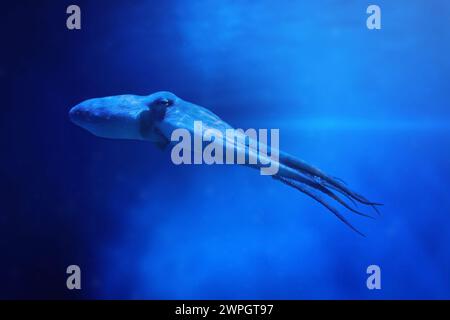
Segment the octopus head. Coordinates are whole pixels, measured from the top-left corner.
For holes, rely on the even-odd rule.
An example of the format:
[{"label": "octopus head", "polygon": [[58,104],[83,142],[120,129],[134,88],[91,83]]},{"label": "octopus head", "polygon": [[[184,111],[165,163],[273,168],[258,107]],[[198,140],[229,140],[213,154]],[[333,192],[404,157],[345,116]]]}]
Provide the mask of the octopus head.
[{"label": "octopus head", "polygon": [[72,122],[97,136],[106,138],[119,139],[130,139],[155,141],[159,137],[156,137],[154,132],[155,124],[163,120],[167,109],[178,102],[180,99],[170,92],[162,91],[147,96],[127,95],[123,95],[100,98],[96,98],[83,101],[72,108],[69,112],[69,116]]}]

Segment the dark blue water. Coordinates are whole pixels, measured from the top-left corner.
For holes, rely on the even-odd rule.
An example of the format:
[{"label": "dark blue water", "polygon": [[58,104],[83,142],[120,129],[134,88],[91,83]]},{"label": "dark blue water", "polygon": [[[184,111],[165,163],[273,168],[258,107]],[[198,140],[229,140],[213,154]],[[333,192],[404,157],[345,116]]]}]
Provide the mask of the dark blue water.
[{"label": "dark blue water", "polygon": [[[65,27],[67,1],[14,2],[1,8],[2,43],[0,73],[2,92],[1,109],[0,298],[287,298],[377,299],[382,298],[450,298],[450,193],[449,189],[450,123],[450,5],[445,1],[375,1],[382,8],[382,30],[370,31],[365,27],[367,1],[248,1],[216,3],[212,1],[76,1],[82,11],[82,31],[68,31]],[[374,200],[384,203],[381,217],[374,221],[348,215],[350,220],[368,235],[359,237],[317,203],[289,187],[246,168],[234,166],[174,166],[169,155],[148,143],[100,139],[71,124],[67,116],[68,109],[84,99],[126,93],[145,94],[166,89],[189,101],[206,106],[236,127],[279,128],[281,148],[348,182],[355,189]],[[77,263],[82,269],[82,291],[76,292],[65,289],[66,266]],[[374,263],[382,267],[382,290],[366,289],[366,267]]]}]

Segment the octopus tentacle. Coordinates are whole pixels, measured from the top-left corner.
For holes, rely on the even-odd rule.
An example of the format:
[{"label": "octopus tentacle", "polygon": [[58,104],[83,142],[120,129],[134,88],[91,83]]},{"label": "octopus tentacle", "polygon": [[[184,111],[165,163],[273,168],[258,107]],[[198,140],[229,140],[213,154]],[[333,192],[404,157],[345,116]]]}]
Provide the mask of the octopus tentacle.
[{"label": "octopus tentacle", "polygon": [[331,198],[336,201],[349,210],[356,214],[373,219],[373,217],[357,210],[353,208],[347,203],[334,193],[323,185],[296,172],[290,168],[285,167],[284,165],[280,164],[281,169],[278,175],[284,178],[289,178],[293,180],[304,184],[308,186],[325,194]]},{"label": "octopus tentacle", "polygon": [[[334,207],[320,194],[324,194],[352,212],[361,216],[374,219],[374,217],[359,211],[354,208],[359,203],[374,207],[379,204],[368,201],[362,196],[350,190],[343,181],[328,175],[316,168],[299,159],[280,151],[279,154],[279,170],[277,174],[272,177],[296,189],[309,196],[324,206],[354,231],[363,236],[365,236],[358,230]],[[248,143],[241,144],[237,143],[235,147],[238,152],[244,152],[246,156],[251,155],[257,157],[262,155],[258,155],[257,142],[252,144]],[[333,190],[337,192],[349,200],[352,205],[348,203],[331,190]],[[251,165],[250,163],[245,165],[259,169],[260,164]],[[265,150],[271,153],[272,151],[269,146],[265,145]]]},{"label": "octopus tentacle", "polygon": [[342,195],[356,207],[358,207],[358,202],[356,201],[348,195],[347,194],[343,192],[339,189],[328,183],[324,183],[324,186],[333,190],[340,193]]},{"label": "octopus tentacle", "polygon": [[307,175],[314,177],[318,177],[337,189],[338,192],[344,193],[355,200],[363,204],[371,206],[379,213],[375,206],[379,206],[383,204],[370,201],[361,195],[349,189],[344,183],[339,181],[339,180],[329,176],[317,168],[308,164],[302,160],[292,156],[284,152],[280,152],[280,157],[279,162],[291,168],[298,170]]},{"label": "octopus tentacle", "polygon": [[354,231],[360,235],[364,237],[366,236],[352,225],[337,209],[332,206],[325,200],[319,195],[312,190],[305,186],[285,178],[277,176],[274,176],[274,178],[279,180],[284,183],[296,189],[309,196],[321,204],[325,207],[330,211],[339,219]]}]

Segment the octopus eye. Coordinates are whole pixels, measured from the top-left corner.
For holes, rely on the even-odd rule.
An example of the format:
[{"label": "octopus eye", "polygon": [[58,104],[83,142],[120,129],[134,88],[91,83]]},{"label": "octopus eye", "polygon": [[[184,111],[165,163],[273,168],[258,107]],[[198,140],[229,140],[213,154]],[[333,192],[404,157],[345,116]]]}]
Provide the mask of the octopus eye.
[{"label": "octopus eye", "polygon": [[166,112],[168,107],[172,106],[175,102],[171,99],[162,97],[155,100],[149,105],[149,108],[151,112],[152,117],[158,121],[164,118]]},{"label": "octopus eye", "polygon": [[169,107],[169,106],[173,105],[173,101],[167,98],[161,98],[155,101],[157,105],[165,107]]}]

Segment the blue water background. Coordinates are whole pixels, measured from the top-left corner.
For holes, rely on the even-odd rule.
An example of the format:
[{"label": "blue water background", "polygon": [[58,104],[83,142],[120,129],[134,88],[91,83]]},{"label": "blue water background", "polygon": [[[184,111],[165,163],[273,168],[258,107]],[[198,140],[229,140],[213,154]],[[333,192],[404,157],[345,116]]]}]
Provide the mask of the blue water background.
[{"label": "blue water background", "polygon": [[[207,299],[224,298],[311,299],[450,298],[450,147],[450,5],[449,1],[375,0],[382,10],[382,30],[372,31],[365,28],[367,1],[161,1],[138,0],[132,1],[76,1],[82,10],[82,31],[67,31],[65,8],[74,1],[18,1],[2,7],[1,115],[0,290],[1,298],[82,298]],[[99,139],[71,124],[67,116],[68,109],[84,99],[126,93],[145,94],[166,89],[189,101],[209,108],[235,127],[279,128],[281,148],[345,180],[351,187],[383,205],[381,217],[374,221],[347,214],[350,220],[368,235],[364,238],[358,236],[312,199],[255,171],[239,166],[174,166],[168,153],[144,142]],[[83,290],[76,292],[65,289],[65,268],[71,264],[81,265]],[[375,263],[382,269],[382,290],[366,289],[366,268]]]}]

